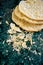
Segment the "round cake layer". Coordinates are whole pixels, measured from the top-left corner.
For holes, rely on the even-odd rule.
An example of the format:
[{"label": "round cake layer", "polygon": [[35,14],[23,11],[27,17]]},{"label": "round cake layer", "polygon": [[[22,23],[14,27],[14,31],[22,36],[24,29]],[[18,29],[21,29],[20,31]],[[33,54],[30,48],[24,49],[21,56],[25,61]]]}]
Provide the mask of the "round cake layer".
[{"label": "round cake layer", "polygon": [[16,16],[14,10],[12,13],[12,18],[13,22],[15,22],[18,26],[19,24],[19,28],[20,27],[28,32],[36,32],[41,30],[42,28],[43,30],[43,25],[38,25],[30,24],[30,23],[20,19]]},{"label": "round cake layer", "polygon": [[39,20],[43,20],[43,0],[29,0],[27,1],[21,1],[19,4],[19,9],[23,14],[32,19]]},{"label": "round cake layer", "polygon": [[19,7],[17,6],[14,11],[16,16],[21,19],[32,24],[41,24],[39,25],[43,24],[43,21],[38,20],[40,21],[29,19],[31,18],[27,17],[19,11]]}]

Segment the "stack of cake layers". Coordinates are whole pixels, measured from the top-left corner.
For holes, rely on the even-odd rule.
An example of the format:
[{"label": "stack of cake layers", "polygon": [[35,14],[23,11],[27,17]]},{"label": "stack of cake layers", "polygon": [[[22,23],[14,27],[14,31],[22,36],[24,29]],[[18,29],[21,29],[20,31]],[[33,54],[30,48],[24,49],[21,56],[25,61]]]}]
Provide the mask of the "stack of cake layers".
[{"label": "stack of cake layers", "polygon": [[12,15],[12,19],[18,26],[19,24],[19,28],[20,27],[28,32],[35,32],[39,31],[43,29],[43,1],[41,0],[28,0],[24,1],[20,1],[19,6],[18,4],[14,10],[13,10]]}]

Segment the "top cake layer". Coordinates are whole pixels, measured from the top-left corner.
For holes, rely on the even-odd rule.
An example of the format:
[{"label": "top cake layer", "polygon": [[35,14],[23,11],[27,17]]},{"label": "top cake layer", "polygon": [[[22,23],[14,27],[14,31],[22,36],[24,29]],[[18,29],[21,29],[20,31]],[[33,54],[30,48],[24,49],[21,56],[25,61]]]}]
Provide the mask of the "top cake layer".
[{"label": "top cake layer", "polygon": [[28,17],[32,19],[39,20],[43,20],[43,0],[29,0],[27,1],[21,1],[19,5],[19,9],[21,12],[22,13]]}]

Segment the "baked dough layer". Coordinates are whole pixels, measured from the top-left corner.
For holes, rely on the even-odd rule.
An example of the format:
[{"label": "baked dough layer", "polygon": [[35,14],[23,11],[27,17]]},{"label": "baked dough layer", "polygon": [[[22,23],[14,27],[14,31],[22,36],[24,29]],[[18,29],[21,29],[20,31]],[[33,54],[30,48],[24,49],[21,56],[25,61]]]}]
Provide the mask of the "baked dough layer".
[{"label": "baked dough layer", "polygon": [[19,10],[26,16],[31,18],[32,19],[39,20],[43,20],[43,0],[28,0],[28,2],[26,1],[21,1],[19,4]]},{"label": "baked dough layer", "polygon": [[19,11],[19,7],[17,6],[14,11],[16,16],[20,19],[33,24],[39,24],[37,25],[42,24],[43,24],[43,21],[38,20],[40,21],[29,19],[31,18],[27,17]]},{"label": "baked dough layer", "polygon": [[19,24],[19,28],[20,27],[28,32],[36,32],[41,30],[42,28],[43,30],[43,25],[37,25],[31,24],[25,21],[20,19],[16,16],[14,11],[13,11],[12,15],[12,19],[18,26]]},{"label": "baked dough layer", "polygon": [[[20,27],[28,32],[35,32],[39,31],[43,29],[43,9],[42,4],[43,6],[43,1],[41,0],[37,0],[39,1],[35,0],[31,1],[33,0],[27,0],[29,1],[21,1],[18,6],[15,6],[17,7],[13,10],[12,14],[12,18],[13,22],[15,22],[18,26],[19,24],[19,28]],[[36,7],[35,8],[35,6],[36,6]],[[40,7],[41,7],[41,8],[40,9]]]}]

